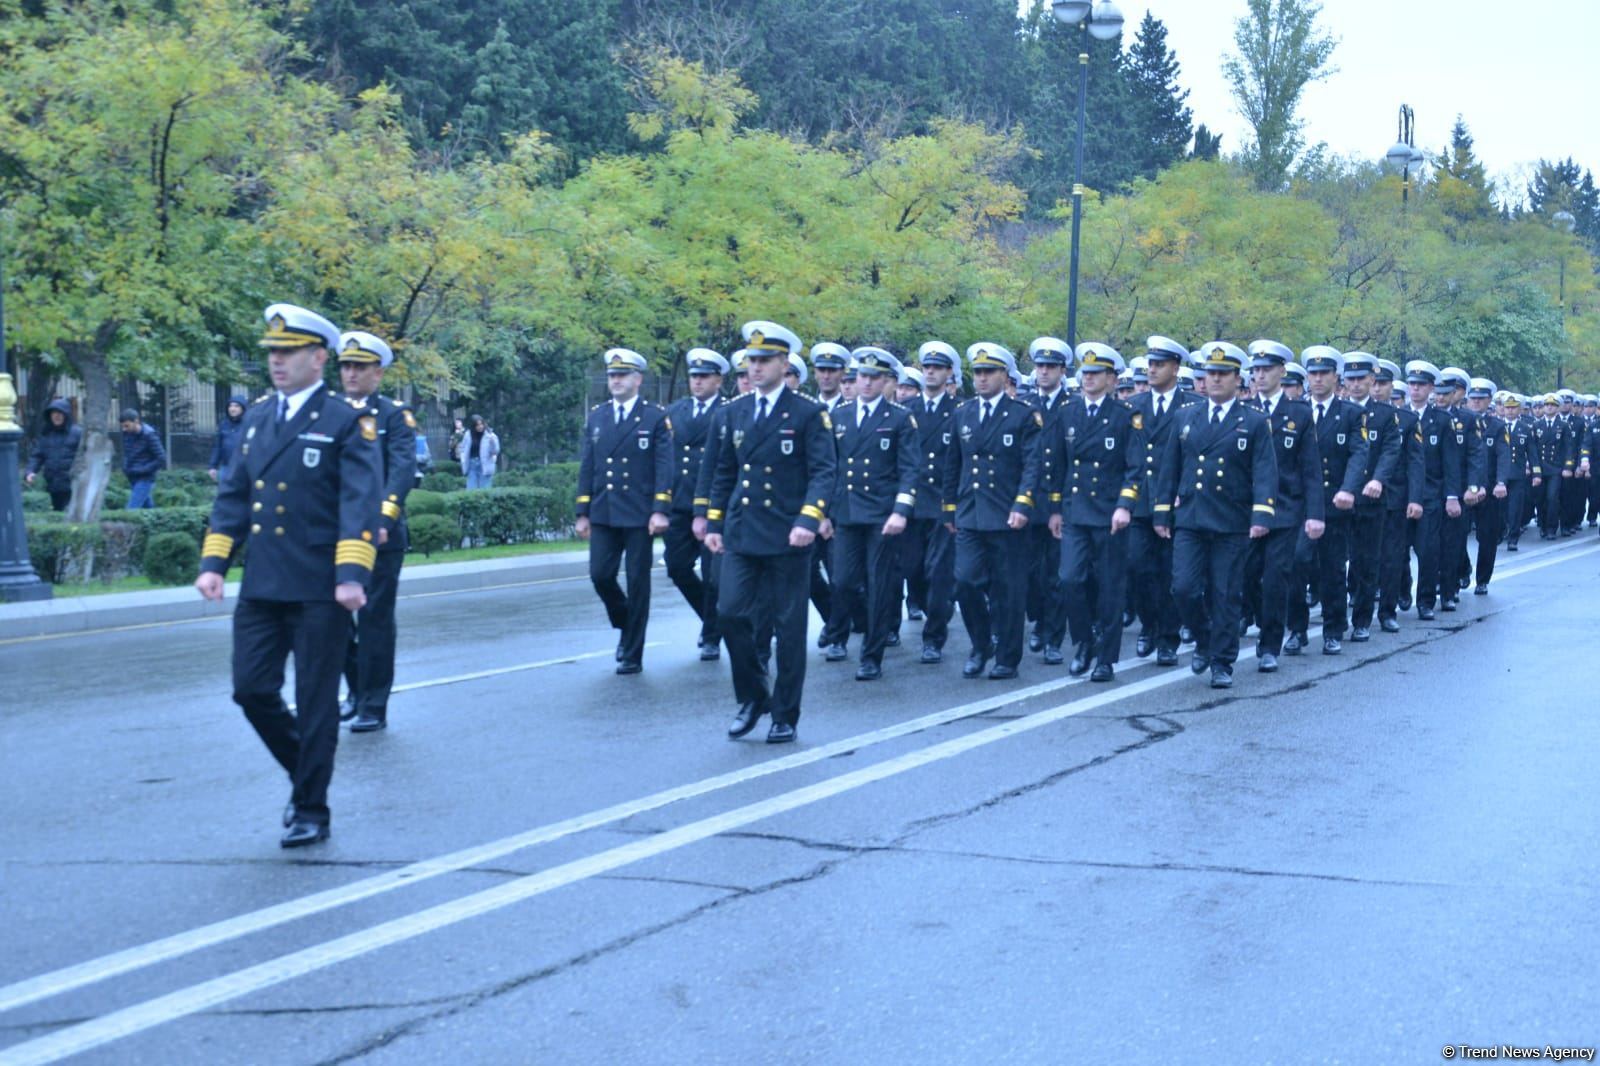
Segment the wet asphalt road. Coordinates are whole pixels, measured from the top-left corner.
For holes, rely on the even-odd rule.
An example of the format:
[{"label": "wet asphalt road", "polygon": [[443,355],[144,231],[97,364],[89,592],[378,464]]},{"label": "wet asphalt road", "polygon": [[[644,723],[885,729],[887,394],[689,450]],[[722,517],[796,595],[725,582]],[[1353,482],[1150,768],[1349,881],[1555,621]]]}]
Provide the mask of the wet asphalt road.
[{"label": "wet asphalt road", "polygon": [[585,580],[402,600],[399,681],[389,732],[341,739],[329,844],[293,854],[277,848],[285,781],[228,698],[226,620],[0,644],[8,827],[0,846],[0,1064],[73,1052],[99,1063],[818,1062],[1438,1062],[1445,1043],[1593,1046],[1600,1039],[1597,778],[1600,731],[1581,650],[1592,630],[1600,547],[1592,535],[1503,557],[1491,595],[1332,657],[1286,658],[1275,676],[1242,661],[1235,690],[1217,694],[1187,673],[1125,659],[1114,687],[1077,682],[1029,657],[1016,683],[960,680],[961,635],[939,668],[914,663],[916,625],[871,686],[813,653],[798,746],[723,740],[733,706],[726,664],[697,661],[691,615],[659,573],[644,675],[616,678],[603,614]]}]

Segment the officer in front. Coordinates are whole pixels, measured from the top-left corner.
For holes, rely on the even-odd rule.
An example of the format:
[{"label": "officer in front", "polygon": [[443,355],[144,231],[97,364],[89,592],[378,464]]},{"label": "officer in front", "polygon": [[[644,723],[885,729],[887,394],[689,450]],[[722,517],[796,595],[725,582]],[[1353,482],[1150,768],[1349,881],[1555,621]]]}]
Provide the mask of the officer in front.
[{"label": "officer in front", "polygon": [[378,551],[365,605],[357,613],[344,665],[353,733],[374,732],[387,727],[387,706],[394,678],[397,627],[395,613],[399,577],[409,540],[404,511],[405,501],[415,482],[416,448],[416,420],[405,403],[379,394],[384,375],[394,358],[391,346],[371,333],[355,331],[341,335],[338,362],[345,398],[375,418],[382,457],[383,493],[377,532]]},{"label": "officer in front", "polygon": [[[665,410],[638,395],[648,363],[642,355],[629,349],[612,348],[603,355],[610,401],[594,406],[586,421],[581,444],[575,532],[590,543],[590,579],[604,606],[611,626],[619,631],[616,674],[640,674],[649,616],[653,538],[668,531],[676,472],[672,450],[672,423]],[[626,558],[626,592],[617,579]]]},{"label": "officer in front", "polygon": [[1413,476],[1421,477],[1415,469],[1421,455],[1415,440],[1418,415],[1395,389],[1395,384],[1403,376],[1398,364],[1379,358],[1372,388],[1372,409],[1387,407],[1394,412],[1396,433],[1400,442],[1392,472],[1384,487],[1382,527],[1379,542],[1377,617],[1380,629],[1387,633],[1398,633],[1398,600],[1409,579],[1411,523],[1406,514]]},{"label": "officer in front", "polygon": [[[1030,556],[1026,611],[1034,623],[1028,645],[1030,651],[1042,651],[1044,663],[1059,666],[1064,660],[1061,649],[1067,627],[1067,606],[1060,578],[1062,545],[1045,522],[1036,522],[1029,528]],[[1034,365],[1035,390],[1029,400],[1040,410],[1047,430],[1059,409],[1063,410],[1070,395],[1065,388],[1063,380],[1073,363],[1073,352],[1065,341],[1049,336],[1035,338],[1029,346],[1029,356]],[[1041,443],[1040,479],[1042,484],[1051,484],[1057,456],[1051,436],[1047,433]]]},{"label": "officer in front", "polygon": [[1387,496],[1402,457],[1403,446],[1398,413],[1391,404],[1373,402],[1372,395],[1378,369],[1377,357],[1357,350],[1344,355],[1343,379],[1349,404],[1360,410],[1362,430],[1367,442],[1367,458],[1363,484],[1350,520],[1349,587],[1352,599],[1350,639],[1355,643],[1370,640],[1370,629],[1378,597],[1384,523],[1388,503]]},{"label": "officer in front", "polygon": [[663,537],[666,574],[701,621],[697,644],[701,661],[713,661],[719,658],[721,641],[716,612],[718,558],[706,550],[694,531],[697,486],[715,412],[722,406],[721,389],[730,364],[719,352],[706,348],[694,348],[686,354],[689,394],[668,407],[668,420],[673,428],[674,477],[668,527]]},{"label": "officer in front", "polygon": [[1381,494],[1381,484],[1367,477],[1368,444],[1365,433],[1363,408],[1336,396],[1343,369],[1343,356],[1331,346],[1319,345],[1303,350],[1300,361],[1307,371],[1308,400],[1322,468],[1321,489],[1324,497],[1325,531],[1310,551],[1311,566],[1306,575],[1322,606],[1323,655],[1340,654],[1348,623],[1348,586],[1346,572],[1356,497],[1366,491]]},{"label": "officer in front", "polygon": [[923,396],[909,405],[918,423],[920,474],[913,515],[900,539],[903,570],[907,578],[908,599],[923,611],[920,660],[924,664],[940,663],[954,607],[954,539],[944,522],[942,507],[942,486],[947,454],[952,445],[958,399],[948,394],[947,385],[960,355],[943,341],[928,341],[919,348],[918,358],[924,377]]},{"label": "officer in front", "polygon": [[[245,416],[239,454],[218,488],[203,546],[197,589],[208,600],[221,600],[229,559],[242,541],[249,555],[233,620],[233,698],[292,782],[292,795],[282,820],[287,831],[279,843],[287,849],[312,844],[328,838],[332,819],[327,797],[338,739],[338,683],[352,614],[363,607],[375,560],[382,482],[376,418],[336,396],[322,381],[328,354],[339,349],[339,331],[324,317],[292,304],[273,304],[265,310],[266,329],[261,339],[275,391],[251,407]],[[287,657],[295,658],[295,710],[291,713],[281,697]]]}]

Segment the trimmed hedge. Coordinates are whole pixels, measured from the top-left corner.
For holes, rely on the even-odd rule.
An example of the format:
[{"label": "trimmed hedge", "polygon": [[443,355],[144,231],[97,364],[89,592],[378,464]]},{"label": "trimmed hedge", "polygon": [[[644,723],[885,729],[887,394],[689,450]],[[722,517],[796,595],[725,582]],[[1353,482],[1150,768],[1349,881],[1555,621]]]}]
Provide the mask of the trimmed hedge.
[{"label": "trimmed hedge", "polygon": [[418,486],[418,489],[441,494],[464,490],[466,485],[465,477],[457,471],[448,471],[437,470],[425,475]]},{"label": "trimmed hedge", "polygon": [[446,516],[445,493],[417,489],[407,494],[405,508],[409,520],[422,516]]},{"label": "trimmed hedge", "polygon": [[30,558],[39,577],[53,583],[78,582],[94,579],[109,581],[140,572],[151,540],[166,534],[180,535],[194,546],[197,557],[209,517],[209,507],[182,507],[134,511],[103,511],[98,523],[91,525],[71,524],[54,512],[26,515]]},{"label": "trimmed hedge", "polygon": [[440,514],[420,514],[408,520],[410,550],[426,556],[458,546],[460,542],[459,531],[454,521]]},{"label": "trimmed hedge", "polygon": [[34,489],[26,489],[21,494],[23,511],[27,513],[38,514],[52,513],[53,509],[50,497],[48,492]]},{"label": "trimmed hedge", "polygon": [[185,533],[167,532],[151,537],[142,558],[144,575],[154,582],[166,585],[180,585],[192,583],[199,574],[199,549],[196,543]]}]

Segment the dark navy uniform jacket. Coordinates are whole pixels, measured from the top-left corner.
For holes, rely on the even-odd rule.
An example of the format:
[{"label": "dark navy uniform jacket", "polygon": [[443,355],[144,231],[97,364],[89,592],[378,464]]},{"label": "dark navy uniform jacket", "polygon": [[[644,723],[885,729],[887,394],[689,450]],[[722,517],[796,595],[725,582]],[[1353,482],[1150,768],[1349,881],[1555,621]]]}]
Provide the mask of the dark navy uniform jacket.
[{"label": "dark navy uniform jacket", "polygon": [[380,515],[382,465],[376,420],[365,408],[356,408],[325,387],[319,387],[281,428],[273,425],[278,410],[275,392],[246,411],[239,451],[218,490],[202,552],[201,571],[224,573],[236,543],[247,542],[247,562],[241,590],[241,598],[285,602],[332,601],[338,583],[368,584],[376,557],[376,530]]},{"label": "dark navy uniform jacket", "polygon": [[1419,416],[1412,440],[1420,453],[1420,465],[1421,475],[1411,489],[1411,501],[1425,504],[1441,504],[1448,498],[1460,498],[1466,489],[1464,465],[1461,460],[1465,442],[1464,430],[1459,441],[1452,426],[1455,420],[1437,406],[1429,404]]},{"label": "dark navy uniform jacket", "polygon": [[1582,415],[1575,412],[1570,414],[1557,416],[1557,422],[1563,426],[1563,439],[1565,451],[1564,465],[1570,469],[1576,470],[1581,459],[1589,458],[1589,447],[1587,427]]},{"label": "dark navy uniform jacket", "polygon": [[789,533],[796,526],[815,532],[826,515],[836,479],[837,460],[831,422],[823,405],[783,387],[766,416],[756,423],[758,392],[747,393],[721,408],[717,421],[716,466],[711,476],[706,516],[708,533],[722,533],[728,551],[749,555],[778,555],[790,552]]},{"label": "dark navy uniform jacket", "polygon": [[1144,469],[1142,442],[1143,416],[1112,394],[1101,399],[1093,420],[1089,418],[1087,398],[1077,397],[1058,404],[1047,417],[1041,447],[1055,457],[1045,475],[1050,503],[1060,510],[1064,522],[1074,525],[1110,528],[1113,511],[1120,507],[1131,510],[1139,498]]},{"label": "dark navy uniform jacket", "polygon": [[[1325,521],[1327,503],[1321,490],[1322,467],[1317,435],[1311,431],[1312,412],[1310,403],[1290,400],[1281,394],[1269,418],[1278,472],[1278,489],[1273,515],[1262,524],[1271,529],[1299,528],[1307,520]],[[1265,401],[1257,401],[1255,406],[1265,414]]]},{"label": "dark navy uniform jacket", "polygon": [[1567,466],[1563,428],[1559,419],[1548,420],[1543,417],[1537,417],[1530,434],[1534,475],[1543,478],[1559,477],[1562,469]]},{"label": "dark navy uniform jacket", "polygon": [[1039,484],[1045,487],[1055,482],[1055,467],[1059,457],[1059,448],[1048,432],[1053,415],[1068,405],[1075,397],[1063,386],[1057,390],[1053,402],[1043,394],[1033,393],[1025,397],[1025,402],[1039,410],[1044,420],[1046,433],[1041,437]]},{"label": "dark navy uniform jacket", "polygon": [[695,417],[696,401],[693,396],[686,396],[673,403],[667,410],[672,430],[672,450],[674,470],[672,487],[671,513],[684,514],[695,511],[700,477],[706,448],[716,413],[726,402],[721,398],[713,395],[700,418]]},{"label": "dark navy uniform jacket", "polygon": [[871,414],[857,427],[859,400],[838,405],[832,416],[838,467],[830,514],[835,525],[862,524],[882,524],[892,512],[910,518],[914,512],[922,474],[917,423],[909,410],[881,396]]},{"label": "dark navy uniform jacket", "polygon": [[1463,406],[1455,406],[1447,410],[1446,434],[1454,441],[1457,448],[1456,462],[1461,468],[1461,483],[1469,490],[1483,489],[1488,472],[1484,442],[1476,417],[1473,412]]},{"label": "dark navy uniform jacket", "polygon": [[589,517],[592,523],[620,527],[644,527],[653,513],[667,513],[673,499],[674,473],[672,448],[673,426],[664,409],[637,396],[630,412],[619,425],[616,421],[613,400],[594,407],[587,418],[582,441],[576,515]]},{"label": "dark navy uniform jacket", "polygon": [[[1322,470],[1320,480],[1326,514],[1344,514],[1333,509],[1333,496],[1342,491],[1359,498],[1367,479],[1369,447],[1366,435],[1366,413],[1362,407],[1348,401],[1335,398],[1325,402],[1325,413],[1315,429]],[[1305,402],[1314,409],[1316,402],[1308,398]]]},{"label": "dark navy uniform jacket", "polygon": [[1535,469],[1536,460],[1532,452],[1532,419],[1519,417],[1507,424],[1506,444],[1509,457],[1507,481],[1525,480],[1532,476],[1538,476]]},{"label": "dark navy uniform jacket", "polygon": [[380,508],[379,527],[388,530],[387,540],[378,548],[382,552],[405,551],[408,545],[408,532],[404,517],[405,501],[415,482],[415,419],[407,405],[397,400],[375,394],[361,404],[376,421],[382,458],[382,501]]},{"label": "dark navy uniform jacket", "polygon": [[1511,479],[1512,458],[1510,443],[1510,430],[1506,423],[1496,416],[1486,411],[1476,416],[1477,430],[1483,442],[1485,451],[1485,472],[1482,487],[1492,489],[1496,483],[1508,483]]},{"label": "dark navy uniform jacket", "polygon": [[1007,530],[1010,513],[1014,511],[1032,519],[1040,470],[1042,414],[1024,401],[1013,399],[1002,392],[994,401],[993,414],[980,426],[981,399],[972,399],[961,405],[954,416],[955,437],[946,457],[942,494],[944,518],[959,529],[990,532]]},{"label": "dark navy uniform jacket", "polygon": [[1153,522],[1156,526],[1224,533],[1247,533],[1252,525],[1266,526],[1276,515],[1278,473],[1271,431],[1266,416],[1237,397],[1218,425],[1210,424],[1211,401],[1205,400],[1179,410],[1157,485],[1158,500],[1154,505]]},{"label": "dark navy uniform jacket", "polygon": [[1420,503],[1423,480],[1422,453],[1416,440],[1417,414],[1408,407],[1395,408],[1396,428],[1401,443],[1392,477],[1385,484],[1384,500],[1387,510],[1403,509],[1410,503]]},{"label": "dark navy uniform jacket", "polygon": [[1367,446],[1367,458],[1362,480],[1362,489],[1368,481],[1377,480],[1385,487],[1379,500],[1369,500],[1356,489],[1356,506],[1358,510],[1382,510],[1387,506],[1393,482],[1402,457],[1402,439],[1398,412],[1391,404],[1380,404],[1369,399],[1364,405],[1351,402],[1351,406],[1362,412],[1362,430]]},{"label": "dark navy uniform jacket", "polygon": [[1156,483],[1161,463],[1167,453],[1168,440],[1172,435],[1177,412],[1188,405],[1203,402],[1203,398],[1180,387],[1175,387],[1168,396],[1165,409],[1158,417],[1156,413],[1157,394],[1153,391],[1135,395],[1130,403],[1134,411],[1139,414],[1142,424],[1143,469],[1138,494],[1132,513],[1135,518],[1152,518]]},{"label": "dark navy uniform jacket", "polygon": [[916,419],[919,439],[919,479],[917,483],[914,517],[918,519],[942,519],[942,486],[948,452],[954,438],[955,414],[959,401],[946,395],[941,395],[932,411],[928,411],[925,397],[919,397],[907,405]]}]

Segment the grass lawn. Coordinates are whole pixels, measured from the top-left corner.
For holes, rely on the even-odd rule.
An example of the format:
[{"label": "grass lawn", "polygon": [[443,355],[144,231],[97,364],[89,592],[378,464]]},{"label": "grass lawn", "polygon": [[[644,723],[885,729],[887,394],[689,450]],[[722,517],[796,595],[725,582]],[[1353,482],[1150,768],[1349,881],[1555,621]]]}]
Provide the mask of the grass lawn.
[{"label": "grass lawn", "polygon": [[[586,542],[575,539],[520,544],[500,545],[435,553],[429,557],[413,552],[408,554],[406,562],[407,569],[434,563],[452,563],[507,558],[586,548]],[[165,586],[156,584],[146,577],[135,575],[108,582],[97,581],[81,584],[63,584],[54,586],[54,596],[58,598],[77,597],[143,591],[184,586]],[[228,581],[238,581],[242,576],[242,568],[234,567],[227,576]]]}]

